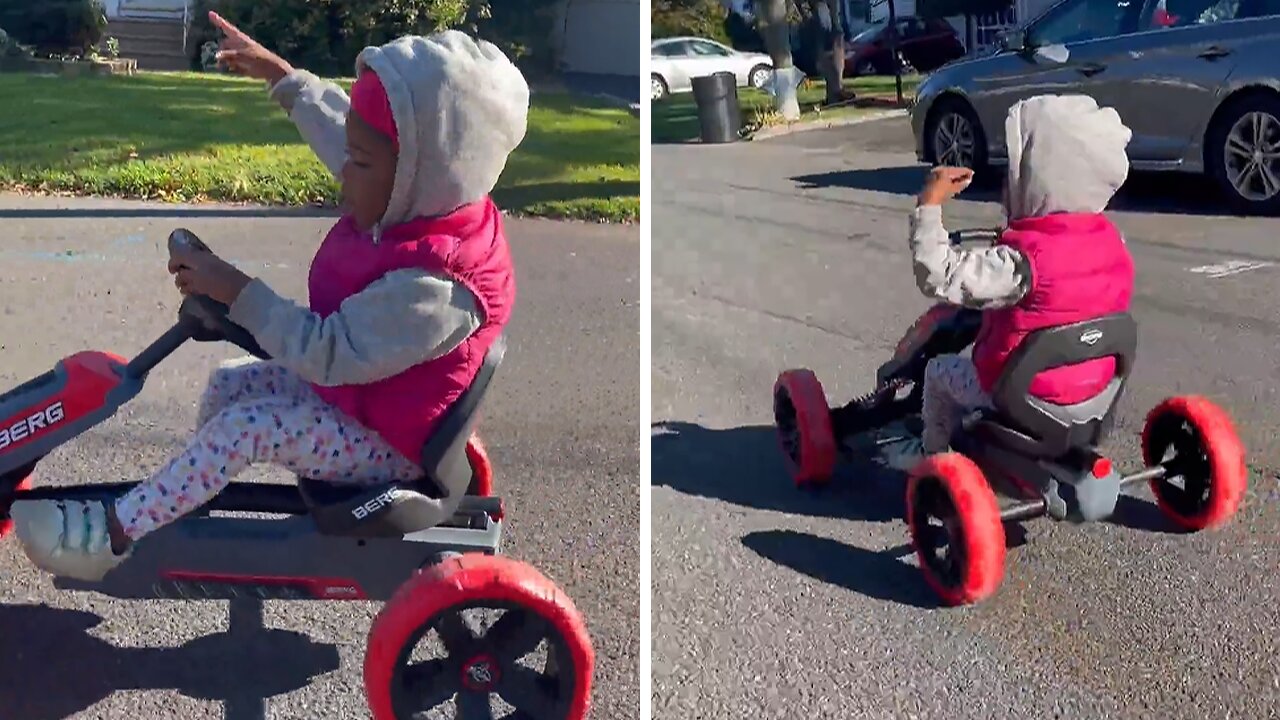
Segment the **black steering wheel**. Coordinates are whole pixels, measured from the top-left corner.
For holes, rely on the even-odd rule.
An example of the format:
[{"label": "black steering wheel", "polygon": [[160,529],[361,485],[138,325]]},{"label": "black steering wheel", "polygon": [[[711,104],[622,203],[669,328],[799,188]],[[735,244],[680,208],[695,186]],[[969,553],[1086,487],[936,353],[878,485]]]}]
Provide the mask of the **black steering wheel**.
[{"label": "black steering wheel", "polygon": [[[270,360],[270,355],[263,350],[250,332],[229,320],[229,307],[206,296],[190,295],[183,300],[178,312],[180,322],[188,325],[191,338],[199,342],[229,342],[262,360]],[[177,249],[185,247],[204,252],[213,251],[189,230],[180,228],[173,231],[168,238],[168,247],[171,258]]]}]

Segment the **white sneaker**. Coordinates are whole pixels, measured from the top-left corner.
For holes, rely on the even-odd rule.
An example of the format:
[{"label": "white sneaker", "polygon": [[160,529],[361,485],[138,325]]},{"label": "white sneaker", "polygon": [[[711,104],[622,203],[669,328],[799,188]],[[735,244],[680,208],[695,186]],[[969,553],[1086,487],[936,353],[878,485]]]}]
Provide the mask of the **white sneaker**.
[{"label": "white sneaker", "polygon": [[107,523],[107,507],[100,502],[41,500],[16,501],[9,510],[15,532],[26,554],[33,564],[46,571],[59,576],[94,582],[98,581],[127,558],[129,553],[119,555],[113,554]]},{"label": "white sneaker", "polygon": [[882,452],[885,464],[889,467],[900,472],[908,472],[925,457],[922,441],[916,437],[909,437],[886,446]]}]

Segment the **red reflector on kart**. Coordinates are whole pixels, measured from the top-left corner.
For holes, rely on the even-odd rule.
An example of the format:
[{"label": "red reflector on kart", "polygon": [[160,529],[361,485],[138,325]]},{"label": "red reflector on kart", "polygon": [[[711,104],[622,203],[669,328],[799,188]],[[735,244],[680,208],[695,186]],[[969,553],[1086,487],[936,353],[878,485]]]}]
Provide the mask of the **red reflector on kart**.
[{"label": "red reflector on kart", "polygon": [[1099,458],[1095,460],[1092,469],[1092,475],[1097,478],[1104,478],[1111,474],[1113,468],[1110,460],[1106,458]]}]

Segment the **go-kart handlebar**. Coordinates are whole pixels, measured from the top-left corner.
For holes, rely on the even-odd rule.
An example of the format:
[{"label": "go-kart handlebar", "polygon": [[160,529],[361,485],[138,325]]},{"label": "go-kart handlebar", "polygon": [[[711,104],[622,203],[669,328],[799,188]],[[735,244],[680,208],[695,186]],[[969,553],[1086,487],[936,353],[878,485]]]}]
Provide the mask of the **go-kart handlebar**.
[{"label": "go-kart handlebar", "polygon": [[[260,346],[251,333],[229,320],[229,306],[202,295],[189,295],[183,301],[179,309],[179,324],[185,324],[190,331],[190,338],[200,342],[228,341],[262,360],[271,358]],[[185,247],[201,252],[212,252],[210,248],[189,230],[178,228],[171,233],[168,239],[168,248],[172,259],[176,251]]]},{"label": "go-kart handlebar", "polygon": [[993,244],[1000,238],[1001,230],[993,228],[981,228],[977,229],[967,229],[949,232],[949,237],[952,245],[958,245],[966,243],[971,243],[984,242],[989,244]]}]

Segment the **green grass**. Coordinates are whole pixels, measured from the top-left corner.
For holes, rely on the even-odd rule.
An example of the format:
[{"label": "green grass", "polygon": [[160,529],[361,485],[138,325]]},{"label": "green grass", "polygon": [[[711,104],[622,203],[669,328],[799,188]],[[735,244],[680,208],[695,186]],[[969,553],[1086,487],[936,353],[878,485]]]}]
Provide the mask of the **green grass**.
[{"label": "green grass", "polygon": [[[8,108],[0,114],[0,188],[184,202],[216,201],[290,205],[335,205],[339,187],[305,144],[282,110],[268,99],[262,83],[218,74],[180,73],[145,73],[130,77],[71,78],[0,73],[0,94]],[[494,193],[495,200],[509,212],[537,216],[620,222],[636,221],[639,211],[639,120],[626,111],[565,94],[534,94],[526,138],[510,159]]]},{"label": "green grass", "polygon": [[[831,119],[864,113],[872,109],[883,108],[888,100],[896,100],[894,77],[873,76],[845,80],[843,85],[846,90],[857,94],[861,101],[847,106],[821,108],[825,100],[825,82],[811,81],[808,86],[799,88],[798,99],[802,112],[801,121]],[[667,101],[652,105],[652,141],[661,143],[682,142],[695,139],[699,132],[696,106],[691,92],[672,95]],[[773,99],[766,92],[741,87],[738,91],[743,120],[748,125],[775,124],[781,120],[773,117]],[[904,99],[910,99],[919,80],[918,76],[903,76]]]}]

